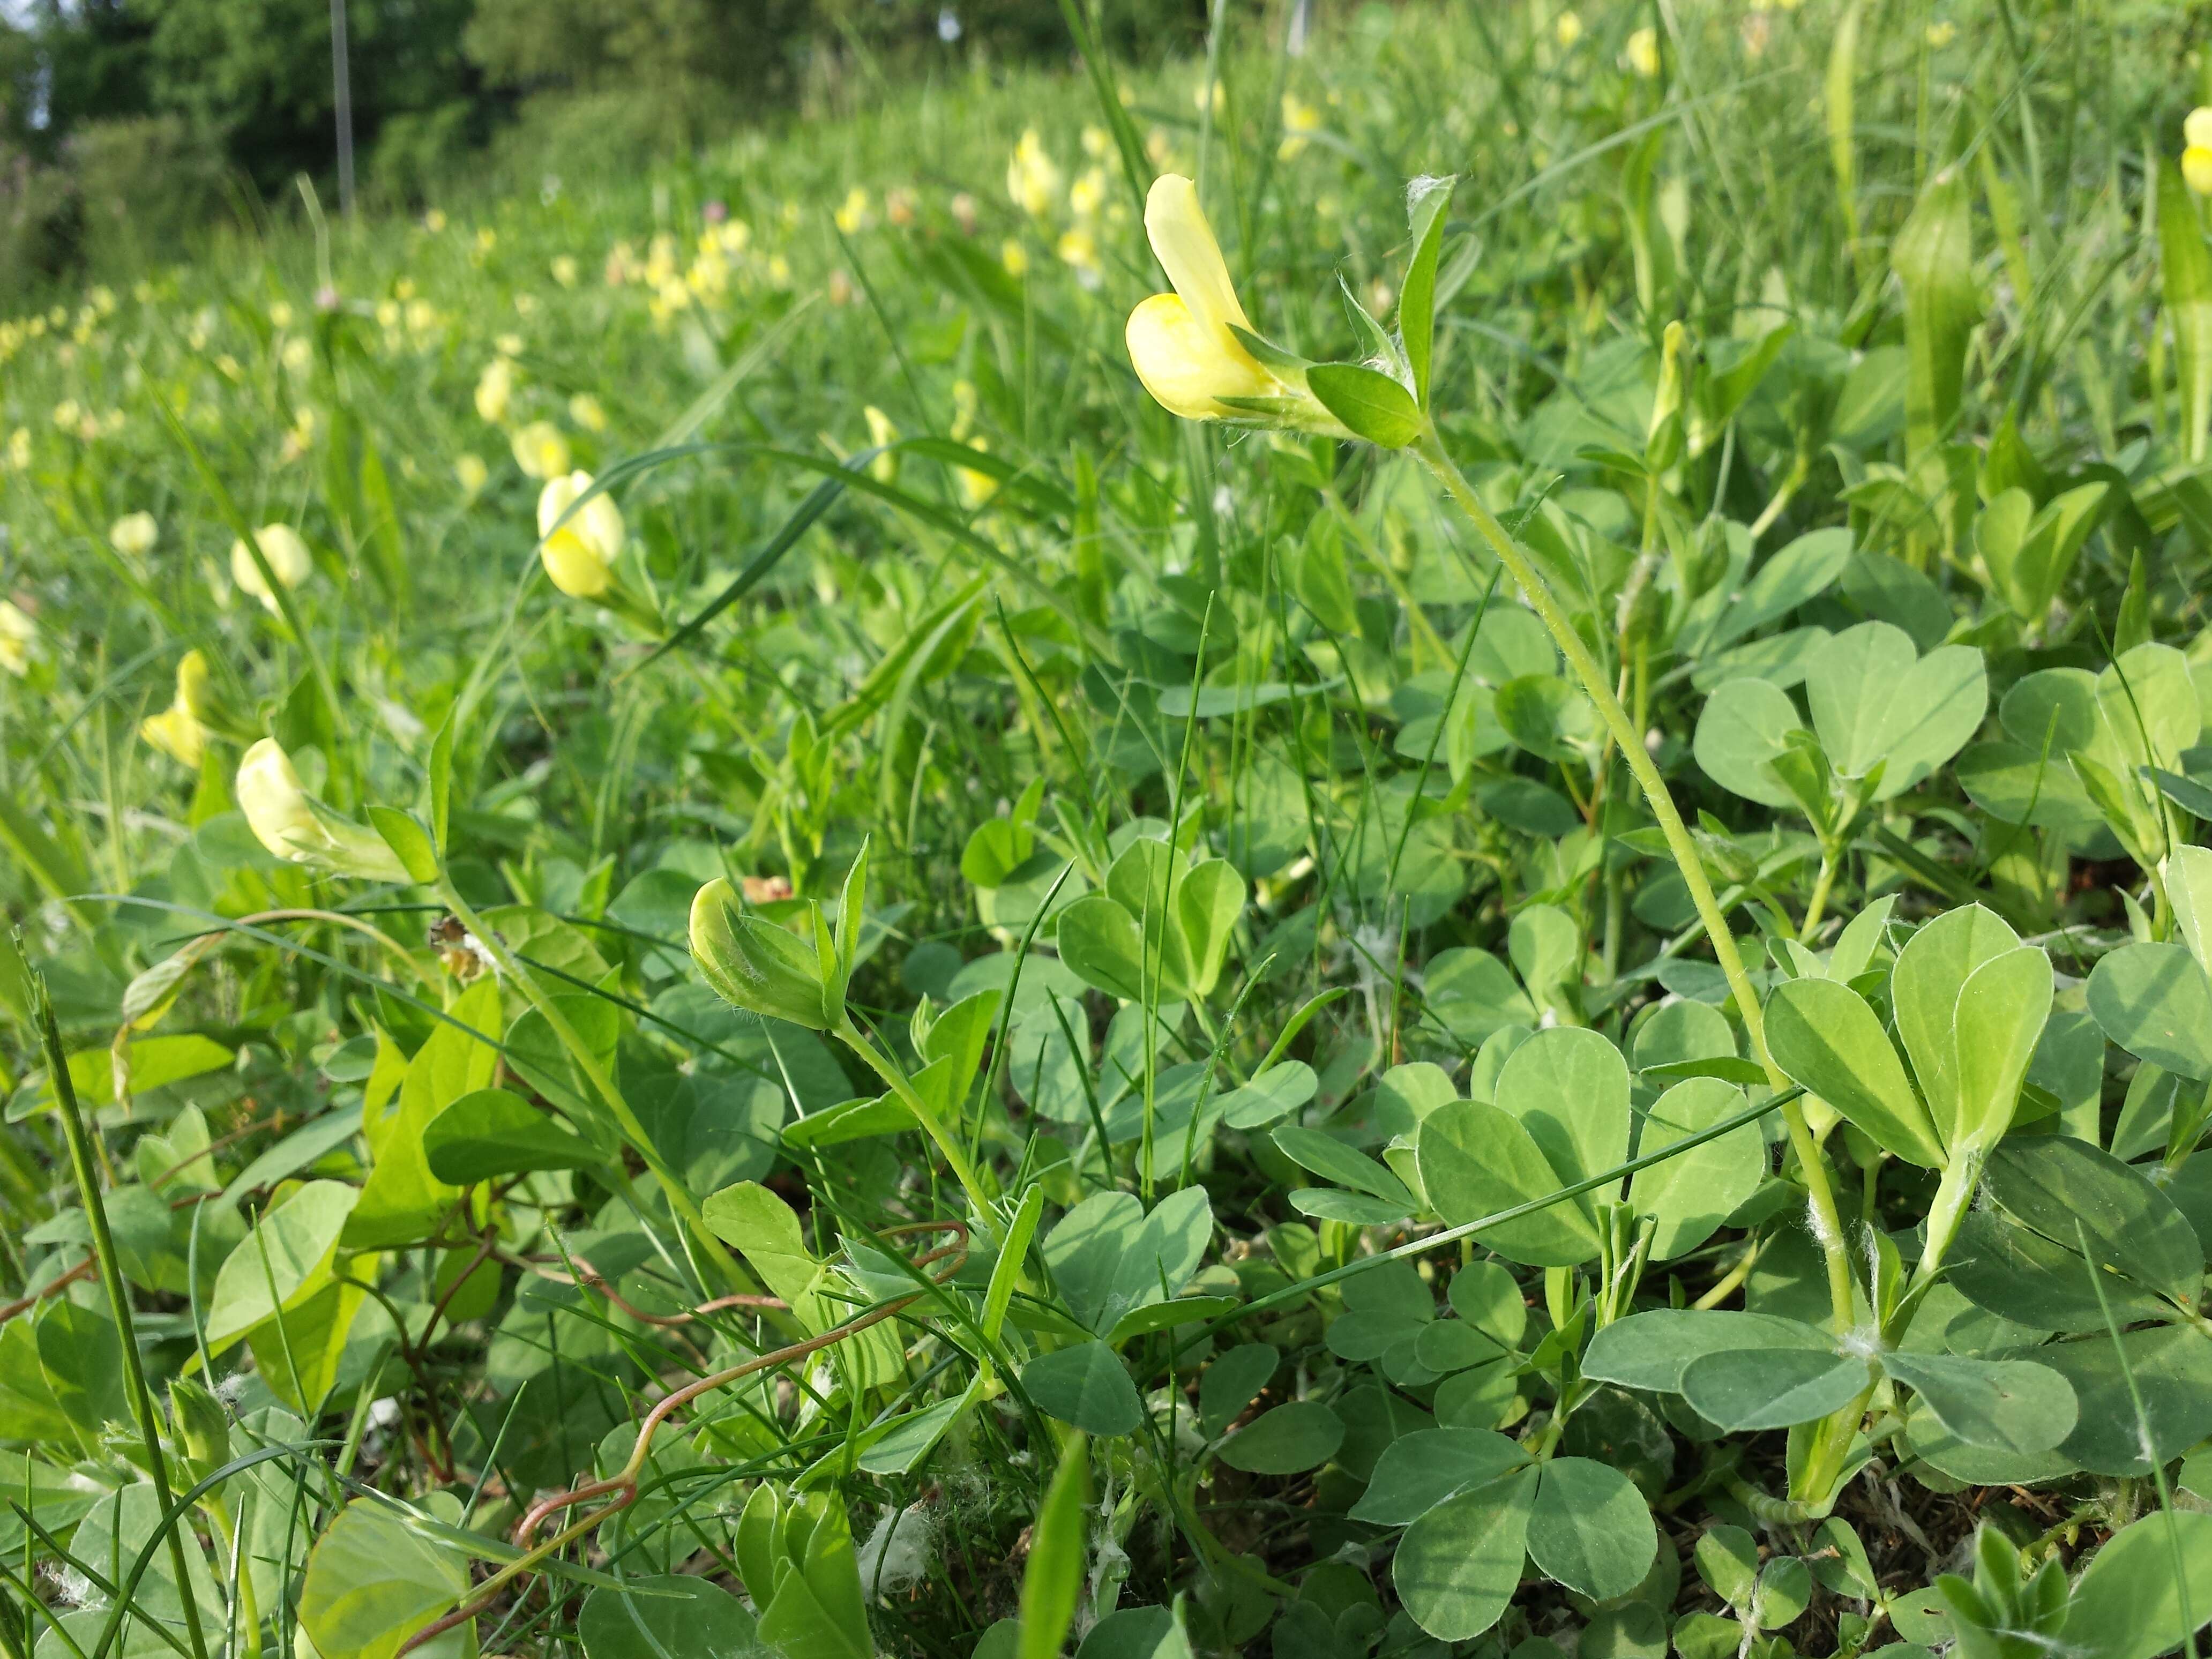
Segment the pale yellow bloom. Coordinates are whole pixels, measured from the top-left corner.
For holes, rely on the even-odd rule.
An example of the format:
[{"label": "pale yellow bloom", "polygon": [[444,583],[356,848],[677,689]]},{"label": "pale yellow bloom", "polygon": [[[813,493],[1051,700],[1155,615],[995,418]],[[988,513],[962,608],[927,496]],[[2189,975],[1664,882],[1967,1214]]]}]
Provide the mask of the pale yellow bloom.
[{"label": "pale yellow bloom", "polygon": [[2212,106],[2199,106],[2191,110],[2185,119],[2184,127],[2185,143],[2190,147],[2212,149]]},{"label": "pale yellow bloom", "polygon": [[1238,412],[1218,401],[1224,397],[1267,397],[1282,387],[1230,331],[1250,326],[1190,179],[1168,173],[1155,180],[1148,198],[1145,222],[1152,246],[1175,291],[1146,298],[1130,315],[1126,331],[1127,347],[1139,378],[1154,398],[1174,413],[1193,419],[1217,418]]},{"label": "pale yellow bloom", "polygon": [[1561,13],[1556,21],[1554,27],[1555,37],[1561,49],[1571,49],[1579,41],[1584,32],[1583,23],[1576,11],[1569,9]]},{"label": "pale yellow bloom", "polygon": [[2185,150],[2180,159],[2180,167],[2185,180],[2191,191],[2199,195],[2212,195],[2212,147],[2192,145]]},{"label": "pale yellow bloom", "polygon": [[1105,200],[1106,187],[1104,172],[1096,166],[1087,169],[1071,184],[1068,193],[1070,210],[1079,217],[1088,217],[1097,213]]},{"label": "pale yellow bloom", "polygon": [[475,239],[475,249],[478,255],[487,254],[495,246],[498,239],[496,230],[489,227],[478,228]]},{"label": "pale yellow bloom", "polygon": [[481,418],[493,424],[504,423],[509,411],[514,388],[514,372],[512,365],[503,357],[495,357],[483,370],[474,392],[475,406]]},{"label": "pale yellow bloom", "polygon": [[1930,24],[1925,32],[1926,43],[1931,49],[1940,50],[1950,45],[1956,37],[1957,30],[1954,22],[1946,20]]},{"label": "pale yellow bloom", "polygon": [[594,434],[606,431],[609,422],[605,410],[598,399],[590,393],[578,392],[570,398],[568,407],[570,418],[580,427]]},{"label": "pale yellow bloom", "polygon": [[438,319],[436,309],[429,301],[419,297],[407,301],[404,314],[406,325],[410,331],[417,335],[427,334],[436,325]]},{"label": "pale yellow bloom", "polygon": [[1112,146],[1111,136],[1105,129],[1094,124],[1086,124],[1081,131],[1080,142],[1084,153],[1096,160],[1102,160],[1109,155]]},{"label": "pale yellow bloom", "polygon": [[425,230],[434,235],[441,233],[446,228],[447,222],[446,214],[441,210],[434,208],[426,212],[423,222]]},{"label": "pale yellow bloom", "polygon": [[1002,265],[1009,276],[1018,278],[1025,275],[1030,266],[1026,251],[1018,239],[1008,238],[1002,243],[1001,252]]},{"label": "pale yellow bloom", "polygon": [[[999,481],[990,474],[964,467],[955,467],[956,479],[963,502],[969,511],[978,510],[999,491]],[[981,453],[988,453],[989,445],[981,435],[968,439],[968,447]]]},{"label": "pale yellow bloom", "polygon": [[509,331],[502,333],[495,337],[495,349],[502,357],[510,358],[519,356],[524,348],[524,341],[520,334]]},{"label": "pale yellow bloom", "polygon": [[526,424],[514,433],[510,445],[517,465],[527,477],[542,479],[554,478],[568,471],[571,453],[566,438],[550,422],[540,420]]},{"label": "pale yellow bloom", "polygon": [[296,376],[304,376],[311,368],[313,362],[313,346],[303,336],[286,339],[280,349],[280,359],[287,371]]},{"label": "pale yellow bloom", "polygon": [[580,270],[579,262],[571,255],[562,254],[555,257],[550,263],[550,273],[556,284],[564,289],[574,288],[579,279]]},{"label": "pale yellow bloom", "polygon": [[[898,428],[881,409],[872,404],[865,407],[863,412],[868,428],[871,447],[882,449],[897,442],[900,435]],[[884,453],[875,457],[869,464],[870,474],[879,482],[889,484],[897,477],[899,457],[895,453]]]},{"label": "pale yellow bloom", "polygon": [[1202,115],[1210,112],[1218,118],[1225,112],[1225,90],[1221,82],[1216,81],[1201,84],[1194,93],[1194,106]]},{"label": "pale yellow bloom", "polygon": [[1647,79],[1656,77],[1660,72],[1661,60],[1656,28],[1647,26],[1633,31],[1626,40],[1624,54],[1626,63],[1638,76]]},{"label": "pale yellow bloom", "polygon": [[1096,241],[1089,232],[1079,228],[1072,228],[1058,239],[1055,247],[1056,255],[1061,261],[1082,272],[1096,272],[1098,268],[1098,257]]},{"label": "pale yellow bloom", "polygon": [[27,428],[19,427],[10,434],[8,446],[8,457],[10,466],[17,471],[28,470],[33,459],[33,445],[30,433]]},{"label": "pale yellow bloom", "polygon": [[835,216],[836,226],[846,235],[854,234],[865,227],[868,220],[870,200],[866,191],[856,186],[850,190]]},{"label": "pale yellow bloom", "polygon": [[489,468],[482,458],[471,453],[464,453],[454,462],[454,474],[465,496],[472,498],[483,490],[489,480]]},{"label": "pale yellow bloom", "polygon": [[[297,587],[312,571],[312,558],[305,542],[290,526],[279,523],[263,526],[254,532],[254,541],[276,581],[287,589]],[[278,605],[244,539],[234,540],[230,553],[231,574],[237,588],[260,601],[265,609],[275,614]]]},{"label": "pale yellow bloom", "polygon": [[287,302],[280,300],[270,306],[268,313],[270,324],[279,331],[290,327],[295,317],[293,307]]},{"label": "pale yellow bloom", "polygon": [[0,669],[19,677],[27,672],[37,635],[36,625],[30,617],[9,600],[0,599]]},{"label": "pale yellow bloom", "polygon": [[151,551],[159,538],[158,525],[150,512],[138,511],[121,516],[110,526],[109,539],[117,550],[130,557],[142,557]]},{"label": "pale yellow bloom", "polygon": [[274,739],[264,738],[250,747],[242,759],[234,785],[234,798],[253,833],[270,853],[286,860],[369,879],[398,882],[408,879],[404,869],[379,835],[318,808],[309,799],[289,757]]},{"label": "pale yellow bloom", "polygon": [[570,510],[592,485],[592,475],[580,471],[549,479],[541,493],[538,511],[541,558],[547,574],[560,591],[574,598],[594,599],[606,591],[624,542],[625,527],[619,510],[608,494],[597,493],[570,515]]},{"label": "pale yellow bloom", "polygon": [[198,769],[204,754],[207,733],[199,718],[208,708],[209,668],[204,653],[196,649],[187,652],[178,664],[174,697],[169,708],[141,722],[141,732],[147,741],[188,768]]},{"label": "pale yellow bloom", "polygon": [[1285,92],[1281,101],[1282,122],[1285,135],[1278,148],[1279,159],[1285,161],[1294,160],[1308,147],[1309,136],[1322,125],[1322,113],[1317,107],[1301,100],[1295,94]]},{"label": "pale yellow bloom", "polygon": [[1037,131],[1033,128],[1025,131],[1018,143],[1007,172],[1007,191],[1013,203],[1030,216],[1041,217],[1048,214],[1060,188],[1060,170],[1044,149]]}]

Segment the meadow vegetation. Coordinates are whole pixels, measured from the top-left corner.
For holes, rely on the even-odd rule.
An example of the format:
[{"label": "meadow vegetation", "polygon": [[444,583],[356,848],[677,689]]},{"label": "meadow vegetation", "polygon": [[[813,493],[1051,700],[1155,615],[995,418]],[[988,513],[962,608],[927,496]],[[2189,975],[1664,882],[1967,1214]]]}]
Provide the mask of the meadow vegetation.
[{"label": "meadow vegetation", "polygon": [[1221,8],[1201,58],[1133,66],[1071,0],[1068,70],[904,82],[850,118],[347,223],[302,184],[299,223],[0,323],[0,1652],[9,1659],[544,1657],[1165,1659],[1682,1658],[2155,1659],[2212,1620],[2212,112],[2181,12],[1889,1],[1323,9],[1315,30]]}]

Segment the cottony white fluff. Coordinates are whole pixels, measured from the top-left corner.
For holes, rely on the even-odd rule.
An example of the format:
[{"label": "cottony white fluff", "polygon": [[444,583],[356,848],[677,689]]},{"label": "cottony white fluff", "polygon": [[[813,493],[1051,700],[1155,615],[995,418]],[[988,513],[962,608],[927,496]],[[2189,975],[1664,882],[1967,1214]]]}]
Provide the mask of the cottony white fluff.
[{"label": "cottony white fluff", "polygon": [[937,1522],[927,1509],[919,1504],[884,1516],[857,1553],[860,1583],[870,1595],[888,1595],[901,1590],[927,1576],[936,1542]]}]

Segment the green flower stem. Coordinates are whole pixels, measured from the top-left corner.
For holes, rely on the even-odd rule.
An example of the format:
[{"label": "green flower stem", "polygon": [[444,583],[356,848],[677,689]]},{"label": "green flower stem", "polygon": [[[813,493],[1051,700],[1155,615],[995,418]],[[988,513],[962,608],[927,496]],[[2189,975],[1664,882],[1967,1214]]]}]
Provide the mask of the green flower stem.
[{"label": "green flower stem", "polygon": [[623,1133],[651,1169],[675,1213],[686,1224],[698,1244],[734,1291],[741,1294],[756,1294],[761,1290],[708,1226],[696,1200],[661,1154],[599,1060],[526,969],[514,957],[462,896],[448,874],[441,870],[435,885],[440,898],[547,1023],[559,1042],[608,1108]]},{"label": "green flower stem", "polygon": [[1832,889],[1838,862],[1838,851],[1824,843],[1820,868],[1800,931],[1799,942],[1808,945],[1817,933]]},{"label": "green flower stem", "polygon": [[998,1218],[982,1188],[979,1174],[954,1133],[940,1121],[935,1111],[921,1098],[899,1066],[862,1033],[848,1015],[833,1030],[837,1036],[865,1060],[916,1119],[939,1150],[959,1182],[978,1221],[988,1230],[995,1243],[1002,1243],[1004,1236]]},{"label": "green flower stem", "polygon": [[[174,1508],[160,1427],[144,1375],[126,1283],[120,1268],[89,1143],[44,977],[33,971],[28,976],[56,1107],[68,1144],[74,1176],[93,1236],[94,1252],[117,1328],[128,1398],[142,1437],[157,1505],[165,1517]],[[207,1659],[207,1650],[181,1534],[181,1522],[166,1528],[169,1552],[194,1659]]]},{"label": "green flower stem", "polygon": [[[1735,943],[1704,869],[1699,854],[1660,774],[1602,669],[1538,571],[1449,459],[1431,422],[1412,447],[1474,525],[1536,611],[1591,700],[1652,810],[1727,979],[1757,1059],[1778,1093],[1791,1086],[1767,1054],[1760,1009]],[[1854,1319],[1851,1269],[1829,1170],[1797,1098],[1793,1096],[1782,1107],[1790,1141],[1804,1176],[1826,1265],[1834,1328],[1846,1330]]]}]

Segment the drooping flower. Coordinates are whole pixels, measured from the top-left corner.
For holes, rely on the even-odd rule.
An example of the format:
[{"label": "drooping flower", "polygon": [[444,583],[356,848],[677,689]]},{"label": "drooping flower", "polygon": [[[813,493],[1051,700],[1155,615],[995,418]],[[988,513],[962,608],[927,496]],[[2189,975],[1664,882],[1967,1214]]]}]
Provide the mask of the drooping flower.
[{"label": "drooping flower", "polygon": [[142,557],[151,551],[158,539],[158,524],[151,514],[142,510],[124,515],[113,522],[109,530],[110,543],[120,552],[130,557]]},{"label": "drooping flower", "polygon": [[188,768],[198,769],[204,754],[207,733],[200,717],[208,706],[209,667],[204,653],[196,649],[187,652],[177,665],[175,694],[170,708],[142,721],[141,732],[147,741]]},{"label": "drooping flower", "polygon": [[2212,106],[2198,106],[2191,112],[2184,122],[2185,149],[2180,159],[2180,168],[2185,181],[2191,191],[2199,195],[2212,195]]},{"label": "drooping flower", "polygon": [[[872,404],[865,407],[863,412],[869,433],[871,447],[886,450],[899,441],[900,434],[897,427],[881,409]],[[898,473],[898,456],[895,452],[878,454],[869,464],[870,474],[879,482],[888,483],[895,482]]]},{"label": "drooping flower", "polygon": [[514,389],[514,370],[511,363],[502,356],[496,357],[484,368],[474,392],[474,405],[482,419],[496,425],[503,423],[507,415]]},{"label": "drooping flower", "polygon": [[20,678],[27,672],[37,635],[36,625],[30,617],[9,600],[0,599],[0,669]]},{"label": "drooping flower", "polygon": [[1322,112],[1319,108],[1300,99],[1294,93],[1285,92],[1281,100],[1282,125],[1285,135],[1278,148],[1278,159],[1285,162],[1294,160],[1308,147],[1310,135],[1322,127]]},{"label": "drooping flower", "polygon": [[578,599],[595,599],[606,592],[624,542],[625,529],[620,511],[608,494],[599,493],[575,507],[594,483],[590,473],[578,471],[549,479],[541,493],[538,512],[541,559],[548,576],[562,592]]},{"label": "drooping flower", "polygon": [[[305,542],[293,527],[280,523],[263,526],[254,532],[254,542],[276,581],[287,589],[297,587],[313,570],[312,558]],[[235,586],[274,613],[279,611],[277,602],[245,540],[234,540],[230,553],[231,574]]]},{"label": "drooping flower", "polygon": [[1016,205],[1033,217],[1048,216],[1060,189],[1060,170],[1045,150],[1036,130],[1030,127],[1022,134],[1009,165],[1007,177],[1008,195]]},{"label": "drooping flower", "polygon": [[233,793],[256,838],[274,855],[289,861],[367,879],[400,882],[409,879],[405,870],[379,835],[320,807],[308,797],[288,754],[273,738],[262,738],[247,750],[236,775]]},{"label": "drooping flower", "polygon": [[1175,291],[1143,301],[1129,316],[1125,335],[1133,366],[1148,392],[1169,410],[1190,419],[1234,418],[1237,412],[1219,399],[1277,395],[1284,389],[1230,330],[1250,326],[1190,179],[1166,173],[1154,182],[1148,197],[1145,222],[1152,247]]},{"label": "drooping flower", "polygon": [[591,433],[604,433],[609,425],[607,416],[599,400],[588,392],[577,392],[569,398],[568,406],[569,417],[580,427]]},{"label": "drooping flower", "polygon": [[515,432],[510,444],[516,463],[526,475],[538,479],[552,479],[568,471],[571,455],[566,438],[549,422],[540,420],[528,423]]}]

